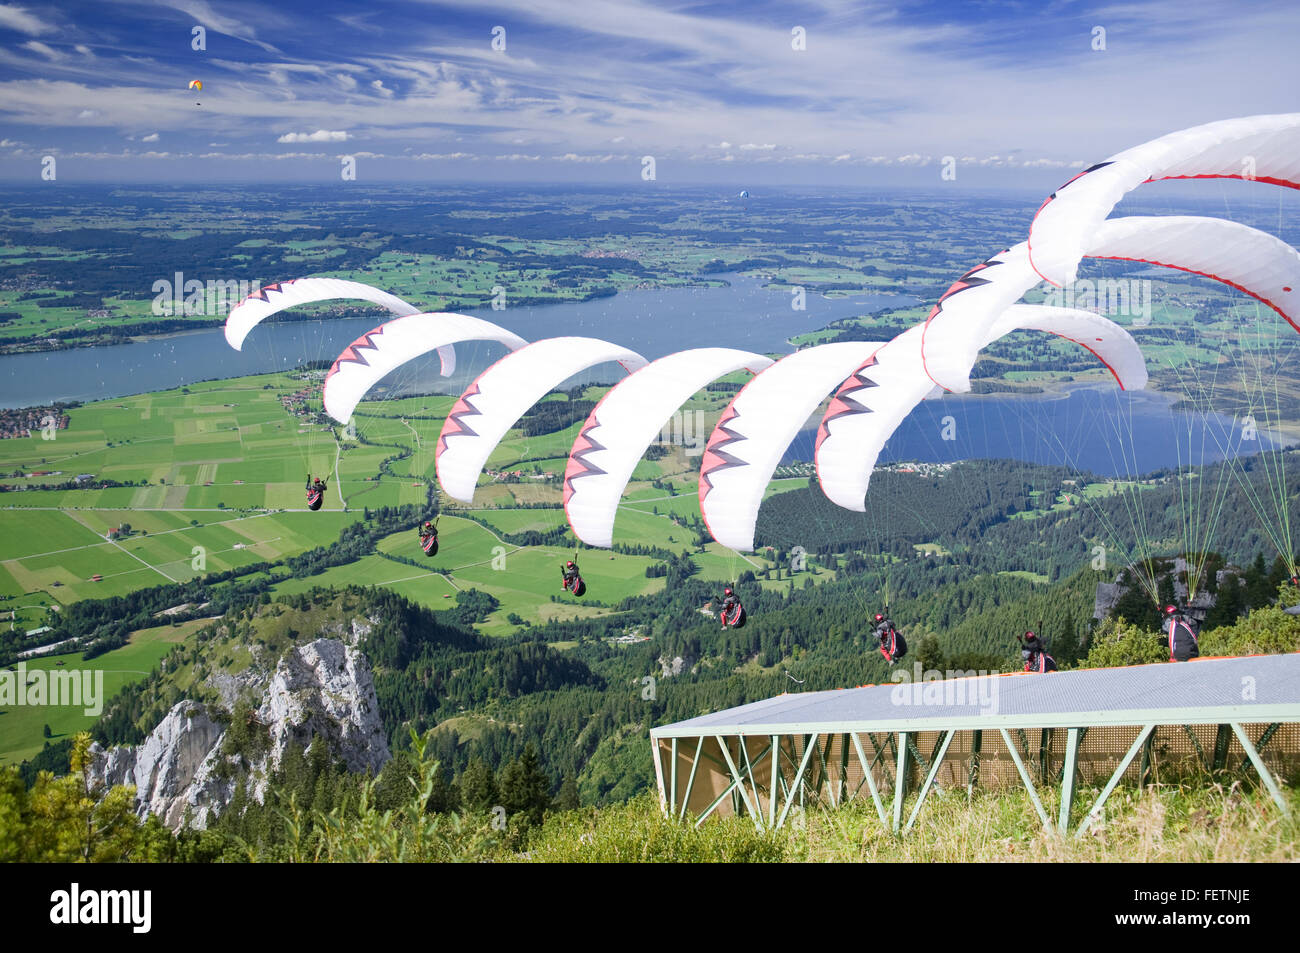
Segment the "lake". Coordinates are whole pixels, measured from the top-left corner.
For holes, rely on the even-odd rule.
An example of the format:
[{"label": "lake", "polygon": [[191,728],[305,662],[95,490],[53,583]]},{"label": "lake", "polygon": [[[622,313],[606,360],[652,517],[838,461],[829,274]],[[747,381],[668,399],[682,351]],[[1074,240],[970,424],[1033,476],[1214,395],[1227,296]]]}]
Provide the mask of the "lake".
[{"label": "lake", "polygon": [[[1083,386],[1040,397],[963,396],[925,401],[903,424],[886,447],[880,462],[915,460],[932,462],[1001,457],[1073,466],[1105,475],[1128,475],[1274,448],[1279,442],[1262,432],[1257,440],[1243,442],[1241,428],[1228,417],[1172,412],[1172,397],[1149,393],[1124,393],[1111,386]],[[730,346],[770,353],[791,350],[787,339],[844,318],[918,303],[914,297],[859,293],[842,298],[806,297],[806,311],[792,311],[788,291],[765,289],[763,279],[726,274],[730,287],[632,291],[594,301],[470,312],[509,328],[529,340],[562,335],[596,336],[622,344],[652,359],[689,347]],[[90,401],[293,367],[303,360],[332,360],[345,346],[384,319],[382,317],[266,324],[252,331],[241,353],[229,348],[220,329],[181,333],[124,345],[0,357],[0,406],[12,407],[72,400]],[[472,342],[458,346],[458,371],[450,378],[438,377],[436,356],[418,359],[390,377],[378,393],[427,392],[460,393],[478,373],[505,353],[501,345]],[[786,460],[811,460],[813,433],[804,431],[786,453]],[[602,365],[580,379],[587,382],[612,382],[622,372]],[[951,440],[941,439],[947,416],[952,418]]]},{"label": "lake", "polygon": [[[1219,414],[1173,411],[1174,396],[1146,391],[1124,392],[1111,385],[1079,385],[1045,396],[949,396],[922,402],[897,429],[880,455],[879,462],[954,462],[958,460],[1007,458],[1042,464],[1064,465],[1106,476],[1133,476],[1182,465],[1210,463],[1232,456],[1249,455],[1284,445],[1279,435],[1258,428],[1252,438],[1239,421]],[[786,453],[785,461],[812,460],[816,430],[803,430]]]},{"label": "lake", "polygon": [[[807,295],[805,311],[793,311],[789,291],[764,289],[764,279],[721,273],[731,287],[631,291],[593,301],[466,312],[504,326],[528,340],[567,335],[599,337],[633,349],[650,359],[693,347],[730,346],[766,353],[791,351],[788,338],[825,327],[834,320],[920,303],[915,297],[886,294],[853,294],[839,299]],[[220,329],[185,332],[128,344],[0,357],[0,407],[20,407],[72,400],[89,401],[173,388],[208,379],[226,378],[290,368],[303,361],[332,361],[348,344],[386,319],[383,314],[364,318],[262,324],[248,336],[242,352],[229,348]],[[448,379],[438,378],[436,357],[413,361],[386,383],[398,388],[459,394],[477,374],[506,352],[501,345],[470,341],[457,347],[457,373]],[[585,380],[612,382],[620,372],[615,368],[594,368]]]}]

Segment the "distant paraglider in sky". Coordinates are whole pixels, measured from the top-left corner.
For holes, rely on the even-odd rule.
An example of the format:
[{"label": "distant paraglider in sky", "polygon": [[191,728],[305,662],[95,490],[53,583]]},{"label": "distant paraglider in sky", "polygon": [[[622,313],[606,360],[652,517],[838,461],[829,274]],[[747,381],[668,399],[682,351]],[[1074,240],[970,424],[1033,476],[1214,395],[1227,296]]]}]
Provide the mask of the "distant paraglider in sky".
[{"label": "distant paraglider in sky", "polygon": [[742,190],[739,194],[740,199],[746,199],[750,197],[750,192],[747,190]]},{"label": "distant paraglider in sky", "polygon": [[[195,91],[197,94],[201,94],[203,88],[203,84],[201,80],[195,79],[190,81],[188,88]],[[201,103],[196,101],[196,105],[201,105]]]}]

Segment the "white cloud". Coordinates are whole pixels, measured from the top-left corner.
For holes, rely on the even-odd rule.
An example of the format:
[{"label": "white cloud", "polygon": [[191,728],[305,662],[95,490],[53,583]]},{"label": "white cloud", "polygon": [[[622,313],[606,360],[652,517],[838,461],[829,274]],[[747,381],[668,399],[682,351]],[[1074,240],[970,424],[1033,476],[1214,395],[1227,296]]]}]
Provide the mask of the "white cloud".
[{"label": "white cloud", "polygon": [[382,80],[375,80],[369,85],[382,96],[386,98],[392,98],[394,94],[393,90],[386,88]]},{"label": "white cloud", "polygon": [[159,141],[159,134],[156,132],[143,137],[140,141],[148,143],[155,142]]},{"label": "white cloud", "polygon": [[40,41],[33,40],[23,44],[22,47],[37,53],[50,59],[56,61],[63,59],[67,55],[55,50],[46,44]]},{"label": "white cloud", "polygon": [[739,148],[743,151],[759,150],[762,151],[770,151],[776,148],[775,144],[766,144],[744,143]]},{"label": "white cloud", "polygon": [[336,142],[347,141],[350,137],[346,131],[334,131],[321,129],[313,133],[288,133],[281,136],[276,141],[280,143]]},{"label": "white cloud", "polygon": [[56,27],[45,22],[29,12],[25,8],[12,5],[0,4],[0,27],[35,36],[54,31]]},{"label": "white cloud", "polygon": [[75,51],[84,56],[90,58],[94,58],[94,53],[89,47],[83,44],[76,44],[74,47]]}]

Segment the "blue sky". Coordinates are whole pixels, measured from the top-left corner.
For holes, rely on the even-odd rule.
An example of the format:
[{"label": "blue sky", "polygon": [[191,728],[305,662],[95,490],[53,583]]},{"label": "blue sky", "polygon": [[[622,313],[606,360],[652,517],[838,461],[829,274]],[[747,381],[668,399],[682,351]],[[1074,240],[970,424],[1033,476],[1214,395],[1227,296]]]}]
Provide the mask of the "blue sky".
[{"label": "blue sky", "polygon": [[[659,183],[938,185],[942,157],[953,156],[962,185],[1050,189],[1083,165],[1174,129],[1233,116],[1295,111],[1300,83],[1300,3],[1102,2],[851,3],[828,0],[794,3],[585,2],[581,0],[508,0],[504,2],[220,2],[216,0],[104,0],[102,3],[0,3],[0,178],[38,182],[42,156],[56,156],[59,182],[339,181],[341,156],[355,157],[358,181],[508,181],[640,182],[643,156],[654,156]],[[206,50],[191,49],[195,26],[206,30]],[[792,49],[794,28],[804,30],[806,49]],[[185,88],[196,77],[206,85],[199,98]],[[504,49],[493,49],[495,27],[504,28]]]}]

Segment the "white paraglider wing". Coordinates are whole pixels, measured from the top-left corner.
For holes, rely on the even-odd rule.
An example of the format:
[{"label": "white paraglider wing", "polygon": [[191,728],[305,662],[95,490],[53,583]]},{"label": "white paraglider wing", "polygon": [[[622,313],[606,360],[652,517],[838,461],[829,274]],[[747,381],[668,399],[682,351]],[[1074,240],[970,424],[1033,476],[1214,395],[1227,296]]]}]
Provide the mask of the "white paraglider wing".
[{"label": "white paraglider wing", "polygon": [[782,359],[752,379],[726,408],[704,451],[699,484],[700,510],[714,539],[736,551],[751,551],[758,512],[768,483],[785,450],[826,395],[883,345],[878,342],[848,342],[822,345],[801,350]]},{"label": "white paraglider wing", "polygon": [[1030,256],[1036,272],[1052,284],[1062,286],[1075,280],[1077,267],[1099,225],[1127,193],[1145,182],[1164,179],[1239,178],[1300,189],[1300,112],[1225,120],[1175,132],[1124,151],[1078,174],[1054,192],[1037,212],[1029,234]]},{"label": "white paraglider wing", "polygon": [[[240,351],[246,337],[258,323],[276,313],[295,306],[328,300],[351,299],[367,301],[384,308],[393,314],[401,316],[420,313],[420,309],[389,293],[360,282],[331,278],[301,278],[267,285],[254,292],[231,310],[225,323],[225,336],[231,347]],[[442,376],[448,376],[455,371],[455,348],[447,346],[439,349]]]},{"label": "white paraglider wing", "polygon": [[630,373],[649,363],[639,354],[608,342],[585,337],[561,337],[541,340],[513,352],[484,371],[458,399],[443,426],[437,446],[436,465],[440,486],[454,499],[471,502],[479,474],[493,450],[518,419],[545,394],[573,375],[601,363],[618,362]]},{"label": "white paraglider wing", "polygon": [[1155,218],[1138,217],[1110,219],[1100,224],[1084,252],[1087,257],[1131,260],[1163,266],[1203,275],[1230,285],[1264,302],[1300,331],[1300,252],[1271,234],[1231,221],[1208,217],[1172,216]]},{"label": "white paraglider wing", "polygon": [[[918,325],[903,333],[878,350],[845,381],[832,400],[820,424],[816,444],[815,462],[822,491],[830,500],[847,509],[865,512],[865,497],[876,462],[888,439],[912,410],[935,388],[923,370],[920,344],[924,325]],[[1009,307],[992,325],[984,345],[1016,330],[1037,330],[1055,334],[1082,345],[1097,356],[1113,375],[1123,390],[1144,389],[1148,379],[1144,358],[1135,340],[1123,327],[1091,311],[1036,305],[1017,305]]]},{"label": "white paraglider wing", "polygon": [[[1148,217],[1140,216],[1111,219],[1099,224],[1084,249],[1086,256],[1149,262],[1214,278],[1263,301],[1300,330],[1300,253],[1277,238],[1248,226],[1217,218],[1189,216]],[[928,316],[921,340],[926,375],[941,386],[956,393],[969,391],[969,373],[996,320],[1039,280],[1028,263],[1027,243],[1022,243],[972,269],[945,292]]]},{"label": "white paraglider wing", "polygon": [[[742,368],[758,373],[773,364],[772,358],[729,348],[703,348],[670,354],[640,369],[612,388],[591,412],[574,443],[566,469],[564,485],[564,503],[568,520],[577,536],[591,546],[611,547],[618,503],[639,459],[682,404],[708,383]],[[707,434],[703,429],[683,424],[678,432],[689,453],[701,454]]]},{"label": "white paraglider wing", "polygon": [[514,333],[479,318],[451,313],[428,313],[400,317],[371,330],[348,346],[336,360],[326,375],[323,390],[324,409],[332,418],[345,425],[356,407],[370,389],[393,370],[421,355],[465,341],[476,340],[496,341],[513,350],[524,347],[528,342]]},{"label": "white paraglider wing", "polygon": [[995,320],[1041,280],[1029,264],[1027,244],[1023,242],[992,257],[969,271],[950,286],[935,304],[921,328],[920,345],[924,359],[923,371],[933,383],[953,392],[964,393],[970,390],[969,374]]}]

